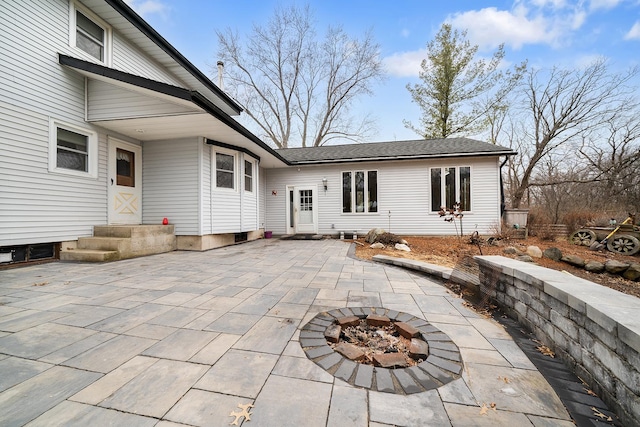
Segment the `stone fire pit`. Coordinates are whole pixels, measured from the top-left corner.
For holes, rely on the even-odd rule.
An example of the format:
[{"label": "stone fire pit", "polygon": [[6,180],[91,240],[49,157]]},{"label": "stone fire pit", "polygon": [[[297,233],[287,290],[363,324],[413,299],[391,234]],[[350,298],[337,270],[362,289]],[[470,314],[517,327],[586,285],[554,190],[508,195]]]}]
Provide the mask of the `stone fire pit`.
[{"label": "stone fire pit", "polygon": [[367,308],[351,307],[320,313],[302,328],[300,335],[300,343],[307,357],[331,374],[355,386],[378,391],[400,394],[412,394],[437,388],[459,377],[462,369],[462,361],[458,348],[448,336],[424,320],[410,314],[378,307]]}]

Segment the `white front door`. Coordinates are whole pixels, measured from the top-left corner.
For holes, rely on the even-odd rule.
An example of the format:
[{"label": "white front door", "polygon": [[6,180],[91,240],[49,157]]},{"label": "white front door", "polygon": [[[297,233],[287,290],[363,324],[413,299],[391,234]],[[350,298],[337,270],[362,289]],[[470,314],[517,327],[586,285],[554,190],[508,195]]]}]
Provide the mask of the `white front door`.
[{"label": "white front door", "polygon": [[316,193],[317,187],[313,186],[308,187],[294,187],[293,192],[293,205],[294,225],[295,233],[306,234],[317,234],[317,200]]},{"label": "white front door", "polygon": [[108,184],[108,218],[109,224],[141,224],[142,214],[142,147],[109,137]]}]

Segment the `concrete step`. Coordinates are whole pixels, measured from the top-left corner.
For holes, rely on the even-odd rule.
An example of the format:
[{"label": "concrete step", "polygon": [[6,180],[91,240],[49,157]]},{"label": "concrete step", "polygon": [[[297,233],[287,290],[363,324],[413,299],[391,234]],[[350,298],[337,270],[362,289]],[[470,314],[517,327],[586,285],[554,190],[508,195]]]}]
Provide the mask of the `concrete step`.
[{"label": "concrete step", "polygon": [[174,234],[174,225],[110,225],[106,226],[94,226],[94,237],[105,237],[128,238],[142,237],[164,235],[170,235]]},{"label": "concrete step", "polygon": [[119,254],[117,251],[87,249],[70,249],[60,251],[60,260],[65,261],[73,261],[96,262],[101,262],[114,261],[120,259]]},{"label": "concrete step", "polygon": [[131,250],[131,238],[99,237],[82,237],[78,239],[78,249],[98,250],[123,252]]}]

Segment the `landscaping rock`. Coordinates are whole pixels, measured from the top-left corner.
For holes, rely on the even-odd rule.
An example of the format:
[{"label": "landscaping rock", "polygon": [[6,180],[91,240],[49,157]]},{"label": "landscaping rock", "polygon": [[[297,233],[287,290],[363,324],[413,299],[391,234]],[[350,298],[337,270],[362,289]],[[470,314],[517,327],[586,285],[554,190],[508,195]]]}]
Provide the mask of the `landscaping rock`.
[{"label": "landscaping rock", "polygon": [[620,274],[626,271],[630,266],[630,264],[614,260],[610,260],[606,261],[605,266],[606,271],[612,274]]},{"label": "landscaping rock", "polygon": [[524,262],[528,262],[532,263],[534,262],[533,258],[529,255],[523,254],[524,255],[519,255],[517,258],[517,260]]},{"label": "landscaping rock", "polygon": [[395,244],[394,248],[397,250],[408,252],[411,252],[411,249],[405,244],[404,244],[399,243]]},{"label": "landscaping rock", "polygon": [[606,266],[602,263],[597,261],[589,261],[584,265],[585,270],[590,272],[599,273],[603,272]]},{"label": "landscaping rock", "polygon": [[377,327],[388,326],[391,324],[389,317],[380,315],[372,314],[371,314],[367,316],[366,320],[368,325]]},{"label": "landscaping rock", "polygon": [[516,248],[512,246],[509,246],[504,248],[503,253],[508,254],[518,254],[521,252],[516,249]]},{"label": "landscaping rock", "polygon": [[365,241],[372,244],[376,242],[378,237],[381,235],[386,233],[385,229],[379,228],[374,228],[369,231],[366,236]]},{"label": "landscaping rock", "polygon": [[370,248],[375,249],[384,249],[385,247],[385,245],[379,242],[377,242],[370,245]]},{"label": "landscaping rock", "polygon": [[634,281],[640,281],[640,263],[632,263],[629,267],[623,274],[622,276],[626,279]]},{"label": "landscaping rock", "polygon": [[347,343],[342,342],[335,346],[335,351],[341,354],[348,359],[355,361],[360,361],[364,359],[365,355],[363,351],[353,344]]},{"label": "landscaping rock", "polygon": [[408,247],[409,243],[404,239],[401,239],[399,243],[405,245],[407,245]]},{"label": "landscaping rock", "polygon": [[535,246],[531,245],[533,246],[528,246],[526,251],[527,255],[528,255],[533,258],[542,258],[542,254],[543,256],[541,249],[537,246]]},{"label": "landscaping rock", "polygon": [[407,367],[408,363],[404,357],[401,353],[386,353],[382,354],[375,354],[373,357],[375,365],[385,368],[396,368]]},{"label": "landscaping rock", "polygon": [[561,262],[562,261],[567,263],[581,268],[585,266],[585,260],[582,258],[576,255],[566,255],[561,258]]},{"label": "landscaping rock", "polygon": [[561,250],[555,247],[550,247],[552,248],[548,248],[543,251],[543,256],[549,259],[556,261],[560,261],[562,257],[562,254]]},{"label": "landscaping rock", "polygon": [[336,324],[332,324],[334,325],[331,325],[325,330],[324,335],[328,342],[336,343],[339,342],[339,339],[341,332],[342,327]]},{"label": "landscaping rock", "polygon": [[346,316],[344,317],[338,318],[336,321],[338,325],[342,327],[357,326],[360,324],[360,318],[356,316]]},{"label": "landscaping rock", "polygon": [[407,324],[403,322],[396,322],[395,327],[399,334],[404,337],[408,339],[410,339],[416,337],[420,335],[420,331],[416,328],[411,325]]},{"label": "landscaping rock", "polygon": [[424,341],[419,339],[413,338],[410,345],[409,352],[410,357],[414,359],[425,359],[429,354],[429,348],[428,343]]}]

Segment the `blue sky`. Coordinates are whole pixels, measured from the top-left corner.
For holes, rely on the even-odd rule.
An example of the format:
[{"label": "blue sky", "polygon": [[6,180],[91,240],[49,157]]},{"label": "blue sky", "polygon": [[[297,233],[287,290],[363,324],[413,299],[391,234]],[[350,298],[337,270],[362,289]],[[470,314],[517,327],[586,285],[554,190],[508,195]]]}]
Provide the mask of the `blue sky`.
[{"label": "blue sky", "polygon": [[[555,65],[568,68],[580,68],[600,57],[608,58],[612,70],[621,71],[640,63],[640,0],[515,0],[505,1],[459,0],[446,1],[408,0],[383,1],[369,0],[328,0],[303,2],[291,0],[230,1],[210,0],[125,0],[155,29],[215,82],[215,67],[218,52],[216,30],[232,28],[242,35],[250,32],[252,24],[263,24],[268,20],[277,5],[310,4],[320,33],[329,25],[341,25],[351,36],[359,36],[370,29],[381,47],[380,54],[384,61],[387,79],[375,88],[372,96],[362,99],[355,107],[356,114],[369,114],[376,118],[378,131],[373,141],[415,139],[418,135],[403,126],[403,119],[417,123],[421,112],[411,101],[406,85],[419,82],[420,61],[425,57],[425,44],[434,37],[443,22],[450,22],[455,28],[467,30],[469,40],[480,47],[479,54],[490,56],[500,43],[505,43],[506,65],[518,63],[526,59],[532,67],[550,67]],[[253,130],[249,122],[239,119],[244,125]]]}]

